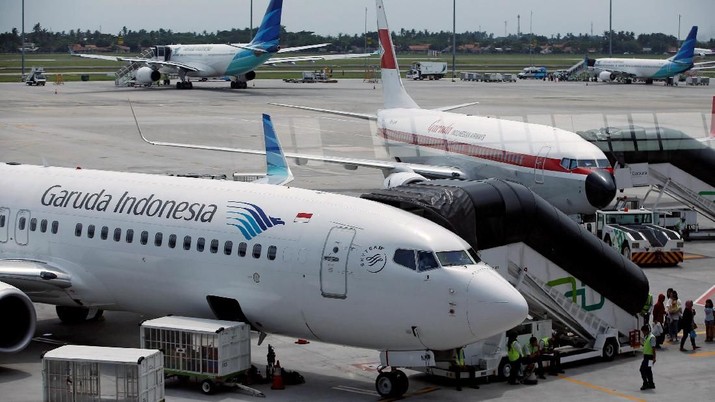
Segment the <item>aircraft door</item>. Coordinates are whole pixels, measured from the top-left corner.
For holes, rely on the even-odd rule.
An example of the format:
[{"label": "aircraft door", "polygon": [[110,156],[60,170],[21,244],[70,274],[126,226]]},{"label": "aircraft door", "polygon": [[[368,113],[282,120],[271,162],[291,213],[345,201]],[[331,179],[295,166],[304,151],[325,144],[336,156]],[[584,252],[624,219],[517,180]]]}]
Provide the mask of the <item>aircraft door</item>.
[{"label": "aircraft door", "polygon": [[10,214],[10,210],[6,208],[0,208],[0,243],[4,243],[8,241],[9,232]]},{"label": "aircraft door", "polygon": [[15,240],[18,245],[27,245],[29,237],[30,211],[22,209],[18,211],[16,218],[15,233]]},{"label": "aircraft door", "polygon": [[544,172],[546,159],[549,152],[551,148],[550,146],[543,146],[536,157],[534,169],[534,179],[535,183],[540,184],[544,184]]},{"label": "aircraft door", "polygon": [[351,228],[341,227],[334,227],[330,231],[326,240],[321,260],[320,281],[321,293],[323,297],[332,298],[345,299],[347,291],[347,263],[352,241],[355,235],[355,230]]}]

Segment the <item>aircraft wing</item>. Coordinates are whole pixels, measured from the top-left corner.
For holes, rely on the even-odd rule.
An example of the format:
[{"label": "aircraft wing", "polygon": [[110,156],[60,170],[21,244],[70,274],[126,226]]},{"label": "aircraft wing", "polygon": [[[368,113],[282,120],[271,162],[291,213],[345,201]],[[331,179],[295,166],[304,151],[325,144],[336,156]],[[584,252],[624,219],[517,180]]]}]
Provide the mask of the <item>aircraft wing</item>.
[{"label": "aircraft wing", "polygon": [[34,294],[58,291],[71,287],[72,283],[70,275],[59,269],[43,262],[30,260],[21,260],[0,260],[0,281],[14,286],[30,296]]},{"label": "aircraft wing", "polygon": [[695,63],[693,68],[691,70],[697,71],[702,70],[714,69],[715,67],[715,61],[707,61],[709,62],[705,62]]},{"label": "aircraft wing", "polygon": [[373,53],[360,53],[358,54],[336,54],[314,55],[299,56],[283,57],[275,57],[268,60],[263,64],[270,65],[285,63],[291,63],[307,61],[318,61],[337,60],[357,58],[363,58],[372,56],[377,54]]},{"label": "aircraft wing", "polygon": [[[381,170],[384,172],[414,172],[432,178],[466,178],[466,174],[456,167],[417,164],[391,161],[375,160],[330,156],[324,156],[307,154],[291,153],[285,152],[284,158],[295,159],[296,164],[301,165],[305,165],[308,161],[312,161],[337,164],[342,165],[349,170],[355,170],[359,167],[372,168]],[[192,149],[206,150],[223,152],[258,155],[266,155],[266,151],[261,150],[190,144],[155,141],[147,139],[140,130],[140,135],[142,140],[152,145]],[[267,150],[271,147],[267,144]],[[285,184],[283,183],[271,183],[274,184]]]},{"label": "aircraft wing", "polygon": [[471,102],[455,105],[445,106],[437,108],[431,110],[446,112],[444,111],[448,111],[460,108],[474,105],[480,103],[477,101],[473,102]]},{"label": "aircraft wing", "polygon": [[332,43],[320,43],[322,44],[317,44],[301,46],[293,47],[282,48],[276,53],[284,53],[298,51],[323,47],[330,45]]},{"label": "aircraft wing", "polygon": [[376,115],[351,112],[319,108],[305,106],[295,105],[276,103],[268,103],[275,106],[292,108],[319,112],[349,117],[358,118],[366,120],[371,120],[376,121],[377,117]]},{"label": "aircraft wing", "polygon": [[145,58],[129,57],[101,55],[89,54],[75,54],[73,56],[85,58],[132,63],[143,63],[152,66],[165,66],[197,72],[201,70],[200,68],[186,64],[169,61],[163,61]]}]

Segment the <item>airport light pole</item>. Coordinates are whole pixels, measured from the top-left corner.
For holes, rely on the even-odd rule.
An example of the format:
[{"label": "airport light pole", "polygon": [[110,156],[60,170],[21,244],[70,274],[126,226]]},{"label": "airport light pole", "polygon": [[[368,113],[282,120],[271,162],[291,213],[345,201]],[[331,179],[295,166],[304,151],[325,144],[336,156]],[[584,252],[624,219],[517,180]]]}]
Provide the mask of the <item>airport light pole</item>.
[{"label": "airport light pole", "polygon": [[609,0],[609,57],[613,56],[612,55],[612,37],[613,33],[612,26],[612,0]]},{"label": "airport light pole", "polygon": [[22,29],[21,42],[21,60],[22,58],[21,67],[21,79],[24,79],[25,75],[25,45],[24,14],[24,0],[22,0],[22,9],[21,16],[22,20],[21,25]]},{"label": "airport light pole", "polygon": [[456,0],[453,0],[453,27],[452,50],[452,82],[455,82],[456,68],[456,12]]},{"label": "airport light pole", "polygon": [[681,24],[681,14],[678,14],[678,35],[677,40],[678,38],[678,43],[680,43]]}]

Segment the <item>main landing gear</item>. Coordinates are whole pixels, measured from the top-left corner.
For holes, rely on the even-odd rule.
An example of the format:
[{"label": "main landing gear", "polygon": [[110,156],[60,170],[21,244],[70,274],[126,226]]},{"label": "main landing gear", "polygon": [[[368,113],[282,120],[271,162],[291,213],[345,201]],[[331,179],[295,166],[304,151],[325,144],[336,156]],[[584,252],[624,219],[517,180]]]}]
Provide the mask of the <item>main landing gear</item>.
[{"label": "main landing gear", "polygon": [[248,86],[246,81],[231,81],[231,83],[230,85],[232,89],[247,89]]},{"label": "main landing gear", "polygon": [[389,371],[381,371],[385,368],[378,368],[379,374],[375,382],[377,392],[384,398],[395,398],[400,397],[405,394],[408,389],[409,383],[408,378],[404,372],[394,368]]},{"label": "main landing gear", "polygon": [[190,81],[180,81],[176,83],[176,88],[179,89],[192,89],[193,87],[192,82]]}]

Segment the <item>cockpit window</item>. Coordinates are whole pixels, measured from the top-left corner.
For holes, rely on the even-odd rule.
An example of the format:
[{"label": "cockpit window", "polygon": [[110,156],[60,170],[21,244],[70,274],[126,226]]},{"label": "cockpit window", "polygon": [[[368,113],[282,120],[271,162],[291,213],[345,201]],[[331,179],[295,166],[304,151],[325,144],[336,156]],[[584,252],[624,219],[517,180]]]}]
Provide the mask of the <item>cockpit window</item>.
[{"label": "cockpit window", "polygon": [[413,270],[416,270],[415,250],[397,249],[395,252],[393,259],[395,263],[404,266]]},{"label": "cockpit window", "polygon": [[607,160],[609,159],[598,159],[597,162],[597,166],[600,168],[607,168],[611,166],[609,161]]},{"label": "cockpit window", "polygon": [[437,252],[437,257],[441,265],[445,267],[451,266],[466,265],[471,265],[475,264],[474,260],[470,257],[469,253],[465,250],[458,250],[452,251]]},{"label": "cockpit window", "polygon": [[428,251],[418,251],[418,269],[420,272],[439,268],[439,264],[436,259],[433,253]]},{"label": "cockpit window", "polygon": [[586,159],[582,160],[578,160],[578,167],[593,168],[597,167],[597,165],[596,160]]}]

